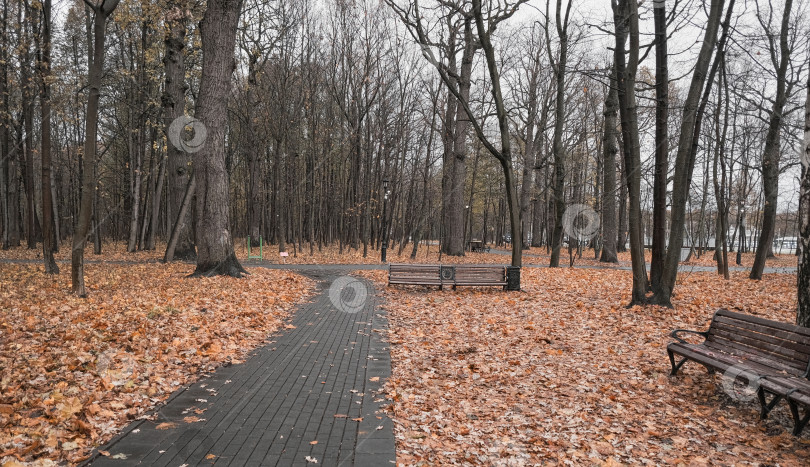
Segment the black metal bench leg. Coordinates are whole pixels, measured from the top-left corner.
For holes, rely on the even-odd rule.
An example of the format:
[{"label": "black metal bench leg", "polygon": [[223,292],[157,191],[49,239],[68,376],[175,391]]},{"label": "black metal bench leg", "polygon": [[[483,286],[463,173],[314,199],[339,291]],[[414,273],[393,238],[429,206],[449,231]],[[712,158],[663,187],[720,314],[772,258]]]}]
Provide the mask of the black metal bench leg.
[{"label": "black metal bench leg", "polygon": [[682,365],[689,359],[685,358],[680,361],[676,365],[674,355],[673,351],[667,350],[668,354],[671,364],[672,368],[671,373],[672,376],[676,375],[678,371],[682,366]]},{"label": "black metal bench leg", "polygon": [[798,404],[792,400],[788,400],[790,408],[794,421],[794,428],[792,434],[795,436],[799,436],[810,420],[810,409],[805,411],[805,416],[801,417],[799,413]]},{"label": "black metal bench leg", "polygon": [[783,397],[782,395],[775,395],[770,402],[767,402],[765,392],[761,386],[757,388],[757,395],[761,408],[760,419],[766,419],[769,413]]}]

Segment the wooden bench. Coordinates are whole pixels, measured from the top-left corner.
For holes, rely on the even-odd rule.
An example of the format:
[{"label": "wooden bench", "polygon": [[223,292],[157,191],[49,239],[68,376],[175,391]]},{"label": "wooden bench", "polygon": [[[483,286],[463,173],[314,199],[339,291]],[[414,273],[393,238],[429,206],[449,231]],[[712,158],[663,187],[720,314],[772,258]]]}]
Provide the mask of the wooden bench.
[{"label": "wooden bench", "polygon": [[501,286],[506,288],[507,282],[506,268],[504,266],[488,265],[439,265],[417,264],[401,264],[391,263],[389,267],[388,285],[417,285],[438,286],[440,290],[446,285],[451,285],[455,290],[457,286]]},{"label": "wooden bench", "polygon": [[455,279],[453,285],[453,290],[458,286],[501,286],[506,287],[507,281],[506,268],[502,266],[485,266],[459,265],[455,267]]},{"label": "wooden bench", "polygon": [[[780,400],[786,399],[790,405],[794,421],[794,434],[798,435],[810,419],[810,329],[720,309],[714,315],[708,330],[704,332],[679,329],[670,334],[678,341],[668,344],[667,351],[672,368],[671,374],[675,375],[686,361],[694,361],[703,365],[710,371],[721,371],[745,382],[755,389],[762,409],[760,417],[764,418]],[[691,344],[678,336],[682,333],[691,333],[705,337],[701,344]],[[800,417],[799,406],[805,407],[805,415]],[[771,402],[766,400],[766,393],[772,396]],[[676,363],[675,355],[683,358]]]},{"label": "wooden bench", "polygon": [[440,290],[446,282],[452,284],[452,281],[443,281],[441,275],[441,265],[411,264],[397,264],[393,263],[389,265],[388,284],[411,285],[418,285],[439,286]]}]

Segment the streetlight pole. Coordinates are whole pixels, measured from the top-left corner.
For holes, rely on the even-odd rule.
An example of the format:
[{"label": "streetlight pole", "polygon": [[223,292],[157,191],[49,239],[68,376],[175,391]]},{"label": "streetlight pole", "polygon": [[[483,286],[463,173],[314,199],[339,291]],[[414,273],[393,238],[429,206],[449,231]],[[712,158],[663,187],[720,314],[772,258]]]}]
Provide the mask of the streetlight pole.
[{"label": "streetlight pole", "polygon": [[384,192],[382,215],[382,234],[381,257],[381,262],[386,263],[387,261],[387,251],[388,233],[387,218],[386,214],[387,210],[387,204],[389,193],[390,193],[388,189],[389,180],[387,178],[383,180],[383,194]]}]

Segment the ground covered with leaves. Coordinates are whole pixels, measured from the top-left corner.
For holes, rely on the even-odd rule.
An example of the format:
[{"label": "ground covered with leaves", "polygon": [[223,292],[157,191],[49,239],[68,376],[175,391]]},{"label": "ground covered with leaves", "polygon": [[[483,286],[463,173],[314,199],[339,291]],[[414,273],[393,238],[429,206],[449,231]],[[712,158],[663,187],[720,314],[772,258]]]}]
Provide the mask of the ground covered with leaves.
[{"label": "ground covered with leaves", "polygon": [[439,291],[422,287],[386,287],[383,271],[363,271],[364,275],[377,281],[389,315],[393,373],[387,387],[396,432],[398,464],[408,465],[524,465],[573,463],[580,465],[806,465],[810,454],[810,432],[797,439],[790,434],[792,423],[785,403],[761,423],[756,401],[724,391],[721,375],[709,376],[703,367],[689,362],[677,377],[669,377],[670,366],[665,349],[673,328],[706,329],[714,311],[720,307],[787,322],[795,320],[796,298],[795,275],[768,275],[763,281],[750,281],[742,271],[726,281],[709,272],[682,274],[672,310],[653,306],[627,309],[631,278],[627,270],[523,269],[521,293],[482,288]]},{"label": "ground covered with leaves", "polygon": [[57,277],[46,277],[40,265],[0,264],[0,451],[0,465],[12,465],[19,461],[48,465],[51,461],[77,463],[133,420],[144,415],[174,391],[225,363],[238,362],[282,325],[290,309],[313,292],[313,281],[292,273],[255,268],[245,279],[221,278],[187,279],[194,266],[149,264],[128,265],[92,264],[85,266],[89,297],[81,300],[70,293],[69,267],[65,266]]}]

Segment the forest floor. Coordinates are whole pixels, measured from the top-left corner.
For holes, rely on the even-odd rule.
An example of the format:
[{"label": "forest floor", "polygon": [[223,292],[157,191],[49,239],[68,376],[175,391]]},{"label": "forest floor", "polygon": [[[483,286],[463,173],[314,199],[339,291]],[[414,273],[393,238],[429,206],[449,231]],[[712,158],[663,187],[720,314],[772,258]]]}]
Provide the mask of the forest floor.
[{"label": "forest floor", "polygon": [[[325,246],[320,249],[315,244],[311,255],[308,244],[299,250],[287,244],[288,257],[280,257],[278,245],[263,245],[263,261],[272,264],[380,264],[380,251],[369,248],[364,257],[362,245],[356,250],[345,246],[342,253],[337,245]],[[463,264],[509,264],[511,251],[508,245],[491,248],[489,252],[466,252],[464,257],[439,255],[438,244],[419,245],[416,258],[411,259],[412,244],[408,244],[399,255],[399,246],[394,246],[388,250],[388,261],[394,263],[434,263]],[[95,255],[90,244],[85,251],[85,259],[89,261],[114,262],[158,262],[162,260],[166,244],[156,244],[156,250],[144,250],[128,253],[124,242],[104,242],[101,255]],[[602,267],[631,267],[630,252],[618,253],[618,263],[603,263],[594,258],[594,250],[583,250],[580,258],[574,254],[573,266]],[[0,260],[41,260],[42,255],[41,248],[33,250],[21,247],[4,251],[0,250]],[[525,265],[547,266],[551,257],[545,248],[532,248],[524,250],[523,261]],[[766,260],[766,266],[770,268],[795,268],[798,262],[795,255],[779,255]],[[716,267],[712,251],[699,256],[695,255],[681,266]],[[729,252],[729,265],[732,270],[737,267],[750,268],[754,259],[754,253],[741,254],[741,265],[735,264],[736,253]],[[255,261],[249,258],[245,240],[235,242],[235,252],[240,261],[250,264]],[[64,261],[70,261],[70,245],[66,241],[54,258]],[[561,250],[560,266],[567,267],[571,265],[571,257],[566,247]],[[259,254],[259,248],[252,248],[250,252],[253,257]],[[647,263],[652,257],[648,249],[645,255]]]},{"label": "forest floor", "polygon": [[[627,309],[631,278],[628,272],[614,269],[530,268],[522,273],[522,292],[507,293],[495,288],[447,290],[386,287],[386,271],[358,272],[378,283],[389,316],[393,374],[387,385],[396,430],[398,463],[405,465],[473,464],[520,465],[571,461],[576,464],[652,463],[804,465],[810,454],[810,429],[798,438],[790,436],[791,420],[784,403],[765,421],[759,421],[756,400],[740,401],[725,392],[720,376],[710,376],[697,364],[687,364],[679,376],[670,378],[666,348],[672,328],[704,329],[719,306],[786,322],[794,321],[796,298],[795,274],[767,274],[762,281],[749,281],[745,272],[735,271],[727,282],[712,272],[682,271],[672,309],[653,307]],[[40,264],[2,264],[2,260],[39,259],[39,250],[16,249],[0,253],[0,461],[0,466],[13,467],[18,460],[46,465],[53,460],[75,463],[134,419],[143,416],[175,390],[224,363],[239,361],[282,325],[292,307],[312,296],[313,282],[292,272],[253,268],[245,280],[225,278],[183,280],[194,268],[189,264],[158,264],[162,250],[129,254],[121,243],[108,243],[100,257],[87,250],[86,259],[101,261],[86,265],[89,298],[80,300],[70,294],[69,264],[60,263],[62,274],[47,279]],[[289,264],[379,264],[378,252],[323,250],[287,258]],[[502,252],[468,254],[462,258],[441,257],[443,261],[507,264],[509,258]],[[547,265],[545,250],[536,249],[523,258],[527,264]],[[438,262],[436,244],[420,249],[419,262]],[[795,267],[795,256],[782,256],[769,260],[768,267]],[[712,267],[710,253],[693,264]],[[619,267],[629,266],[629,254],[621,253]],[[245,245],[236,245],[239,258],[246,259]],[[389,249],[390,261],[411,261],[396,255]],[[68,260],[64,246],[57,259]],[[743,265],[750,265],[752,257],[743,255]],[[589,266],[584,256],[574,264]]]},{"label": "forest floor", "polygon": [[530,269],[522,272],[522,292],[507,293],[495,288],[471,288],[445,292],[421,287],[386,287],[385,271],[363,271],[358,273],[377,282],[389,317],[393,373],[386,386],[396,435],[398,463],[405,465],[445,465],[468,464],[501,465],[572,464],[579,465],[805,465],[810,455],[810,429],[798,438],[791,435],[792,419],[784,402],[766,421],[760,421],[757,400],[724,392],[721,375],[710,376],[700,364],[687,364],[677,377],[671,377],[666,349],[673,328],[705,330],[715,309],[722,307],[785,322],[794,322],[796,305],[795,274],[770,274],[761,281],[750,281],[744,272],[733,273],[729,282],[708,271],[681,275],[673,308],[647,307],[626,309],[632,279],[626,270],[566,269]]},{"label": "forest floor", "polygon": [[89,297],[81,300],[70,293],[70,268],[64,264],[60,275],[47,278],[41,265],[0,264],[0,465],[7,467],[21,461],[47,466],[54,461],[74,464],[87,457],[94,446],[103,444],[133,420],[143,416],[178,389],[223,364],[238,362],[251,350],[264,342],[268,335],[283,326],[291,308],[312,295],[314,282],[294,273],[254,268],[245,279],[221,278],[184,279],[194,268],[186,264],[87,264],[86,273]]}]

